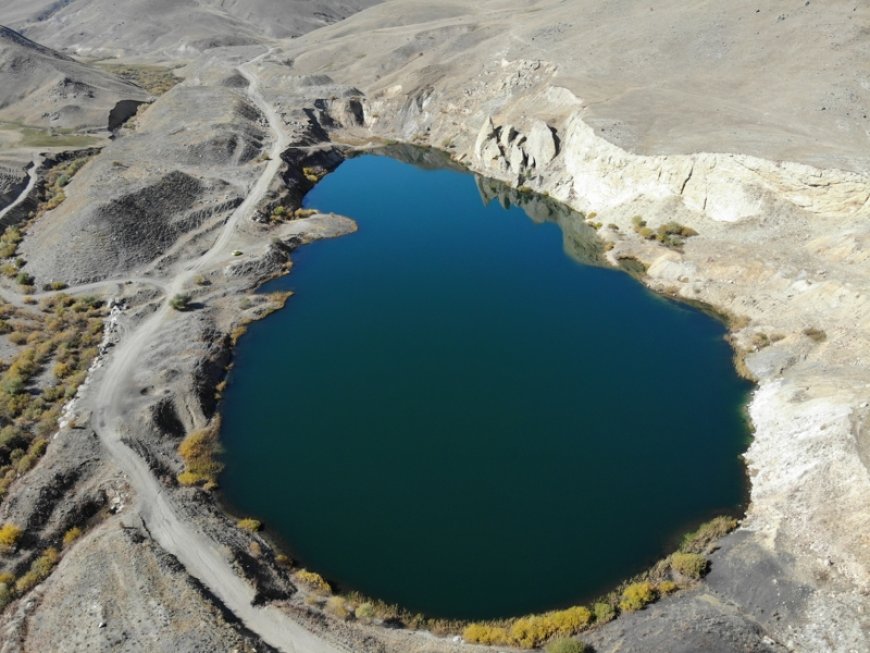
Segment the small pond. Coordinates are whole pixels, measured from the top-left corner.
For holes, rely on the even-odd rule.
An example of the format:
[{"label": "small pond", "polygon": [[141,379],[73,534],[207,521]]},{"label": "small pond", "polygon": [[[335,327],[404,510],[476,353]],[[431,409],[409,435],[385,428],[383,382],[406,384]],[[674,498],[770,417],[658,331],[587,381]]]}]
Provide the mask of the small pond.
[{"label": "small pond", "polygon": [[581,217],[546,199],[519,193],[462,171],[437,166],[423,153],[414,164],[379,154],[347,160],[308,194],[305,205],[350,216],[359,221],[358,233],[300,248],[292,273],[265,288],[295,291],[284,309],[253,325],[240,342],[222,408],[226,469],[220,480],[226,501],[239,513],[261,518],[293,558],[337,584],[432,616],[479,619],[537,612],[589,600],[671,551],[682,532],[713,516],[738,511],[745,498],[745,474],[740,457],[750,438],[741,412],[749,386],[735,374],[723,325],[704,313],[654,295],[626,273],[600,266],[599,242]]}]

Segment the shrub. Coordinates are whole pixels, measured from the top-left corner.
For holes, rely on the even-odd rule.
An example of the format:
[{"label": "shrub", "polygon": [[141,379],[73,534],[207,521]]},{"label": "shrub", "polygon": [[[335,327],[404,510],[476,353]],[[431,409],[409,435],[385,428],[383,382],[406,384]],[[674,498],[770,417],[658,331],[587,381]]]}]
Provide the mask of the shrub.
[{"label": "shrub", "polygon": [[668,580],[664,580],[657,584],[656,589],[660,596],[666,596],[675,592],[680,588],[674,581]]},{"label": "shrub", "polygon": [[65,532],[63,539],[63,544],[65,548],[70,545],[78,539],[82,534],[81,528],[74,526]]},{"label": "shrub", "polygon": [[670,564],[672,569],[681,575],[689,578],[696,579],[700,578],[706,569],[707,565],[707,559],[702,555],[697,553],[677,552],[670,556]]},{"label": "shrub", "polygon": [[23,534],[23,530],[15,524],[11,522],[6,522],[0,528],[0,550],[10,550],[17,544]]},{"label": "shrub", "polygon": [[185,470],[176,478],[181,485],[216,484],[217,476],[222,469],[222,465],[216,458],[222,450],[218,439],[219,421],[215,420],[208,426],[191,433],[186,436],[179,445],[178,452],[185,465]]},{"label": "shrub", "polygon": [[32,563],[28,572],[23,575],[16,582],[15,587],[17,594],[24,594],[40,582],[49,576],[52,569],[59,559],[59,555],[56,549],[50,547]]},{"label": "shrub", "polygon": [[170,301],[170,306],[174,309],[178,311],[183,311],[187,310],[190,306],[191,298],[189,294],[183,293],[179,293],[172,297]]},{"label": "shrub", "polygon": [[603,624],[601,623],[606,623],[612,620],[616,617],[616,613],[615,609],[610,603],[598,602],[593,605],[593,611],[596,623]]},{"label": "shrub", "polygon": [[194,281],[197,285],[206,286],[210,285],[210,282],[205,275],[199,274],[195,276]]},{"label": "shrub", "polygon": [[357,619],[364,622],[370,622],[375,616],[375,610],[373,604],[369,602],[364,602],[357,607],[354,613],[356,618]]},{"label": "shrub", "polygon": [[325,608],[327,612],[340,619],[345,620],[351,615],[348,609],[346,599],[339,596],[333,596],[327,599]]},{"label": "shrub", "polygon": [[652,586],[649,582],[638,582],[628,585],[623,592],[619,605],[622,611],[627,612],[638,611],[654,601],[656,597],[655,592]]},{"label": "shrub", "polygon": [[699,553],[703,552],[714,542],[720,539],[737,527],[738,521],[732,517],[725,516],[721,516],[701,525],[696,531],[689,533],[684,536],[679,551]]},{"label": "shrub", "polygon": [[508,632],[508,644],[526,648],[536,648],[555,635],[566,636],[577,632],[588,626],[592,619],[592,614],[586,607],[573,607],[564,610],[529,616],[514,621]]},{"label": "shrub", "polygon": [[579,640],[568,638],[559,638],[549,642],[545,648],[546,653],[585,653],[589,650],[587,646]]},{"label": "shrub", "polygon": [[303,167],[303,175],[309,182],[313,183],[317,183],[322,175],[318,169],[310,167]]},{"label": "shrub", "polygon": [[4,582],[0,582],[0,611],[12,600],[12,593],[8,583]]},{"label": "shrub", "polygon": [[309,589],[318,592],[325,593],[329,593],[333,590],[324,578],[315,572],[305,570],[301,570],[295,574],[294,577],[298,582],[304,585]]},{"label": "shrub", "polygon": [[244,518],[237,521],[237,526],[242,529],[251,532],[256,532],[260,530],[263,524],[258,520],[251,518]]},{"label": "shrub", "polygon": [[17,274],[16,278],[16,282],[23,286],[31,286],[34,281],[34,277],[27,273],[22,271]]},{"label": "shrub", "polygon": [[462,636],[465,642],[476,643],[493,646],[506,645],[508,642],[507,632],[505,628],[483,624],[471,624],[464,629]]},{"label": "shrub", "polygon": [[820,329],[813,327],[809,327],[803,330],[803,334],[818,343],[825,341],[827,337],[826,332]]},{"label": "shrub", "polygon": [[52,369],[52,373],[56,378],[61,379],[68,377],[73,371],[70,365],[66,363],[60,362],[54,365]]}]

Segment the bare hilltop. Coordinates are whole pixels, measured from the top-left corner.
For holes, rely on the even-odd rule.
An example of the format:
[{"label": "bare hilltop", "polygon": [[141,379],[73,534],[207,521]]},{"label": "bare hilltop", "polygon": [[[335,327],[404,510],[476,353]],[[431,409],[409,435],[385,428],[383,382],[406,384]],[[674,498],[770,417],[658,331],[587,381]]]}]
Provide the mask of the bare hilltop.
[{"label": "bare hilltop", "polygon": [[[711,308],[727,322],[738,369],[757,384],[747,407],[755,435],[745,457],[751,488],[747,513],[738,525],[709,527],[689,552],[709,563],[703,578],[688,578],[669,557],[646,574],[660,600],[611,620],[603,614],[571,631],[598,652],[847,653],[870,650],[870,6],[856,1],[695,2],[616,0],[461,1],[376,0],[9,0],[0,5],[0,341],[0,651],[240,651],[424,653],[511,649],[518,643],[453,624],[432,623],[330,593],[325,581],[293,564],[267,535],[227,514],[215,488],[221,393],[235,343],[248,323],[294,299],[254,292],[264,281],[289,271],[296,248],[355,230],[354,218],[300,211],[301,199],[317,180],[353,152],[390,143],[417,147],[514,188],[545,194],[586,216],[579,227],[596,229],[610,264],[629,269],[656,292]],[[656,229],[674,221],[698,233],[677,251],[655,238]]]}]

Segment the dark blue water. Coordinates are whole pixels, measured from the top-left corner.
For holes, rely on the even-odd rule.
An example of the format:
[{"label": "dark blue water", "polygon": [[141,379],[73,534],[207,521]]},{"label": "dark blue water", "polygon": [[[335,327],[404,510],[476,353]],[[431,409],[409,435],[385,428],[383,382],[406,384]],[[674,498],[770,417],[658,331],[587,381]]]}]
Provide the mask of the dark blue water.
[{"label": "dark blue water", "polygon": [[[221,480],[226,499],[241,512],[263,519],[298,561],[342,586],[434,616],[484,618],[536,612],[590,599],[664,555],[680,533],[715,514],[736,511],[744,498],[744,473],[739,457],[749,437],[740,411],[748,386],[735,375],[723,326],[702,312],[658,298],[624,273],[576,262],[565,251],[581,257],[596,249],[594,236],[573,213],[543,213],[555,222],[535,223],[519,208],[484,202],[473,175],[450,170],[426,170],[385,157],[367,155],[348,161],[310,192],[305,205],[355,217],[359,233],[301,248],[293,272],[267,288],[295,290],[285,309],[252,326],[240,343],[223,406],[226,471]],[[539,220],[542,205],[536,198],[517,196]]]}]

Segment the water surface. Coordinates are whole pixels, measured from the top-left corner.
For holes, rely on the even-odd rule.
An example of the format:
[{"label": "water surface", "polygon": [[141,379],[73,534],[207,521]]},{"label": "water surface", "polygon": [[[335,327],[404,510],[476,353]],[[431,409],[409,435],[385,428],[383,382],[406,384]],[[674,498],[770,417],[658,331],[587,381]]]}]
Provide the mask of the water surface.
[{"label": "water surface", "polygon": [[223,407],[226,470],[221,479],[226,499],[240,512],[260,518],[284,541],[290,555],[337,584],[434,616],[476,618],[520,615],[591,599],[665,554],[682,531],[715,514],[734,511],[744,498],[744,473],[739,459],[748,439],[740,411],[748,387],[735,374],[722,325],[699,311],[656,297],[624,273],[577,261],[595,259],[596,239],[578,217],[534,196],[518,196],[535,219],[508,203],[505,188],[458,171],[425,169],[382,156],[367,155],[348,161],[310,192],[305,205],[354,217],[360,225],[357,234],[301,248],[293,272],[266,288],[295,290],[285,309],[256,324],[240,342]]}]

